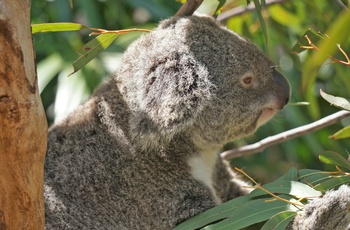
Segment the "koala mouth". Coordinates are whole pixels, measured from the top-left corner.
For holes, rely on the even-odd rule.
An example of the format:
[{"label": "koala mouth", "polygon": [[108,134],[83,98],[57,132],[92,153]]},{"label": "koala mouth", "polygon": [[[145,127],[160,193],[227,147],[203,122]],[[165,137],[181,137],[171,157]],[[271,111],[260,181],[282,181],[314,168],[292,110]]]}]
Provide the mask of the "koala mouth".
[{"label": "koala mouth", "polygon": [[257,123],[257,127],[258,127],[262,125],[271,119],[278,111],[283,110],[283,109],[288,102],[289,100],[289,92],[288,90],[288,94],[283,95],[273,99],[274,100],[271,100],[266,104],[262,108],[260,115],[258,118]]},{"label": "koala mouth", "polygon": [[257,122],[257,127],[258,127],[264,124],[272,118],[277,112],[277,110],[273,108],[267,107],[268,108],[263,108]]}]

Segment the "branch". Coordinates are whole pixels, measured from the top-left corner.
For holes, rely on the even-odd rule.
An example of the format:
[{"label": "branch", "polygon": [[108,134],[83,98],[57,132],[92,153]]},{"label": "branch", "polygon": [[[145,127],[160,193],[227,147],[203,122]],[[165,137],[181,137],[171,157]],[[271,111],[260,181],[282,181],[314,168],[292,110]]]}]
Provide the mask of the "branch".
[{"label": "branch", "polygon": [[291,139],[304,135],[331,125],[337,122],[346,117],[350,117],[350,112],[343,110],[311,123],[300,127],[295,128],[273,136],[268,137],[258,142],[253,144],[240,147],[226,151],[221,153],[221,157],[226,160],[228,160],[245,155],[249,155],[261,152],[268,147],[269,147],[278,143],[284,142]]},{"label": "branch", "polygon": [[0,54],[0,157],[0,230],[21,229],[31,230],[36,229],[44,229],[45,218],[44,209],[44,161],[47,143],[47,121],[39,92],[35,61],[35,54],[30,23],[30,14],[31,0],[0,0],[0,46],[2,50]]},{"label": "branch", "polygon": [[185,16],[191,16],[201,4],[202,4],[203,0],[187,0],[178,11],[175,15],[176,16],[182,17]]},{"label": "branch", "polygon": [[[232,17],[238,16],[251,11],[255,10],[255,8],[254,4],[250,4],[247,6],[239,6],[221,13],[218,17],[217,20],[220,21],[224,21]],[[287,1],[288,0],[266,0],[266,6],[272,5],[280,3]]]},{"label": "branch", "polygon": [[348,10],[349,10],[345,4],[340,0],[337,0],[338,3],[343,9]]},{"label": "branch", "polygon": [[[332,56],[328,55],[329,58],[333,60],[334,61],[329,64],[338,63],[345,65],[350,66],[350,60],[347,54],[340,46],[340,44],[336,44],[336,47],[337,45],[339,51],[343,54],[346,60],[347,61],[343,61],[336,58]],[[312,42],[308,36],[306,34],[305,37],[307,39],[309,46],[300,46],[300,48],[308,49],[311,50],[315,50],[320,51],[320,49],[314,44]]]}]

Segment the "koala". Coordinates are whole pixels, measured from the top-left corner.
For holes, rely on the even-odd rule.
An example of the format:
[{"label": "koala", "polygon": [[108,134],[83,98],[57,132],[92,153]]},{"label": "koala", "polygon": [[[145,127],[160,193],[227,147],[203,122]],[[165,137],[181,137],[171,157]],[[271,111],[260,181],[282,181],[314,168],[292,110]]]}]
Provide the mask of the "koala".
[{"label": "koala", "polygon": [[162,21],[156,29],[142,36],[127,48],[122,63],[111,79],[98,88],[89,100],[79,107],[63,121],[51,127],[49,131],[47,154],[45,164],[45,195],[46,229],[171,229],[185,220],[228,200],[249,193],[244,181],[240,180],[218,156],[224,143],[249,135],[283,109],[290,97],[290,87],[288,82],[274,67],[274,63],[248,40],[221,26],[211,17],[189,16],[185,17],[175,17]]}]

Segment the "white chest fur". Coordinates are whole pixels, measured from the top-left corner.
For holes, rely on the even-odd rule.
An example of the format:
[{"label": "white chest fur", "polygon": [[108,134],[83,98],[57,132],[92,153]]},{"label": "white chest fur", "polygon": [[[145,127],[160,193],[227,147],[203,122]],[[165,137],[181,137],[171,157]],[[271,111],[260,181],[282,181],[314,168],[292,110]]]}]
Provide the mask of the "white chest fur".
[{"label": "white chest fur", "polygon": [[213,196],[214,196],[218,203],[220,203],[219,199],[216,195],[213,185],[213,174],[218,155],[214,153],[211,151],[203,151],[200,155],[189,159],[188,163],[191,168],[191,174],[195,179],[200,181],[206,185],[211,191]]}]

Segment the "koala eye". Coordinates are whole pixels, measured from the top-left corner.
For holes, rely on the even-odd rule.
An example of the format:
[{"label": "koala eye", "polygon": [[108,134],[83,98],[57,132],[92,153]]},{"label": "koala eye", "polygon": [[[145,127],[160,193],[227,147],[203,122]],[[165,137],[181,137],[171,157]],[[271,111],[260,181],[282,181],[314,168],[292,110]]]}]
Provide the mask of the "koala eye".
[{"label": "koala eye", "polygon": [[242,87],[247,89],[250,88],[251,88],[257,85],[257,82],[255,77],[251,72],[247,72],[249,73],[246,73],[242,76],[240,78],[240,83]]},{"label": "koala eye", "polygon": [[251,84],[252,80],[252,78],[251,77],[247,77],[243,79],[244,84]]}]

